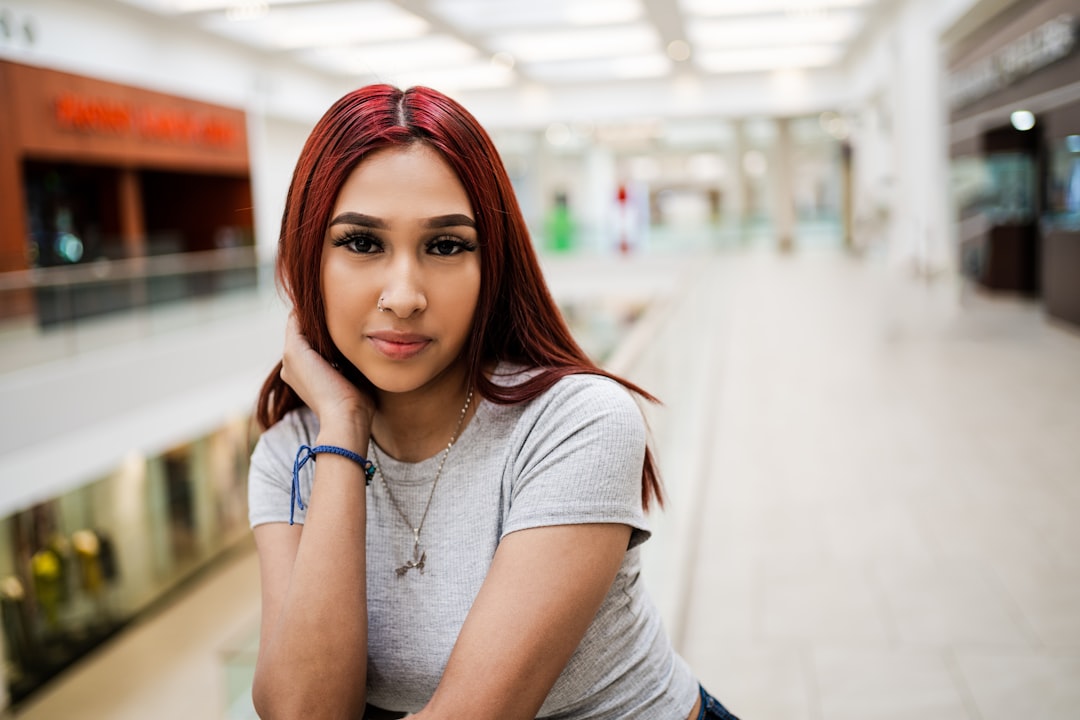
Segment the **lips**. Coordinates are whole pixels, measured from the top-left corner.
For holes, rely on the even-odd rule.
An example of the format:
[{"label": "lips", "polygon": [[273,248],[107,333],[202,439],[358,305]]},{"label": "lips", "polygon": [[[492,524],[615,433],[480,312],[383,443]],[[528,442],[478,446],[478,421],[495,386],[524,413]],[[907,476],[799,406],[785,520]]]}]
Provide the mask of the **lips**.
[{"label": "lips", "polygon": [[379,353],[393,360],[407,360],[419,354],[433,341],[430,337],[417,334],[392,331],[377,331],[369,334],[368,338]]}]

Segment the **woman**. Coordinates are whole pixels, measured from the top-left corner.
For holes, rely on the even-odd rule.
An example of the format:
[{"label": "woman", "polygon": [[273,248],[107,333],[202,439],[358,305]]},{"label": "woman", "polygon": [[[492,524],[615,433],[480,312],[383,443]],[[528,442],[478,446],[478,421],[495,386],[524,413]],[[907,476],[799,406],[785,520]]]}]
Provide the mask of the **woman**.
[{"label": "woman", "polygon": [[297,163],[282,221],[278,277],[293,304],[281,363],[264,383],[257,416],[265,431],[252,455],[250,513],[260,560],[263,612],[253,698],[262,718],[380,717],[453,718],[730,718],[672,650],[639,580],[639,545],[648,535],[643,509],[661,497],[656,469],[646,447],[643,419],[628,390],[648,398],[641,390],[598,369],[575,344],[544,283],[520,212],[495,147],[474,118],[452,100],[427,88],[401,91],[385,85],[362,88],[339,100],[316,125]]}]

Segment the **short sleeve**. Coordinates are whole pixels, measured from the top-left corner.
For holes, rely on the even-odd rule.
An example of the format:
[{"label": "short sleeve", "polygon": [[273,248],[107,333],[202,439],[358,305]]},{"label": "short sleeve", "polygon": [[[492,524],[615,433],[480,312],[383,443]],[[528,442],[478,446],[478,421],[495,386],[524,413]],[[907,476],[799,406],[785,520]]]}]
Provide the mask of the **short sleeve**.
[{"label": "short sleeve", "polygon": [[642,506],[642,474],[646,442],[644,418],[629,392],[616,382],[600,376],[574,375],[560,380],[552,389],[536,400],[526,413],[532,420],[524,425],[520,449],[515,460],[506,521],[503,527],[503,534],[534,527],[567,524],[600,523],[622,523],[632,527],[631,547],[643,542],[650,534]]},{"label": "short sleeve", "polygon": [[[306,409],[291,412],[261,435],[252,453],[248,480],[249,522],[251,527],[272,522],[289,522],[292,499],[292,470],[297,451],[302,444],[310,444],[317,433],[315,416]],[[300,471],[301,496],[306,500],[310,495],[314,463],[307,463]],[[306,511],[296,506],[293,519],[296,523],[303,523]]]}]

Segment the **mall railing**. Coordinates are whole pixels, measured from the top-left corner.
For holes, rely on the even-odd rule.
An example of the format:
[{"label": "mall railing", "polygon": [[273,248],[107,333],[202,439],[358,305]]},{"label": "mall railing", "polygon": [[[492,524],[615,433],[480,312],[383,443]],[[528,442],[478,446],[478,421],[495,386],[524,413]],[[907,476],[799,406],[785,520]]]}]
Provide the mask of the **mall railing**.
[{"label": "mall railing", "polygon": [[648,425],[653,449],[662,475],[665,500],[663,508],[655,508],[648,514],[653,537],[641,547],[644,581],[660,612],[666,628],[677,649],[681,649],[685,631],[685,608],[696,558],[696,540],[702,528],[701,498],[708,479],[715,401],[715,382],[723,333],[718,318],[717,298],[721,296],[711,259],[703,255],[681,270],[671,292],[655,300],[605,364],[606,369],[629,379],[655,396],[660,404],[641,403]]},{"label": "mall railing", "polygon": [[123,341],[206,322],[234,310],[230,307],[260,284],[260,276],[269,275],[270,269],[259,264],[255,249],[251,246],[113,260],[100,260],[68,266],[38,268],[0,274],[0,373],[60,358]]}]

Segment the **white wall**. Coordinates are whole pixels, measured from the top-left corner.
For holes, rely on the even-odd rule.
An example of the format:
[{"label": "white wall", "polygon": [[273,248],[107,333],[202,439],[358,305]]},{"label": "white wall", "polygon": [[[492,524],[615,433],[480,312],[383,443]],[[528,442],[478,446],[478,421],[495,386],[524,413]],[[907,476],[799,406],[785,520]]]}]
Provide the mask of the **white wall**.
[{"label": "white wall", "polygon": [[947,111],[944,82],[947,45],[1014,0],[903,0],[894,4],[849,62],[849,92],[844,108],[853,121],[852,145],[855,153],[853,171],[856,242],[878,242],[891,263],[928,275],[954,271],[957,257],[955,227],[948,201]]}]

